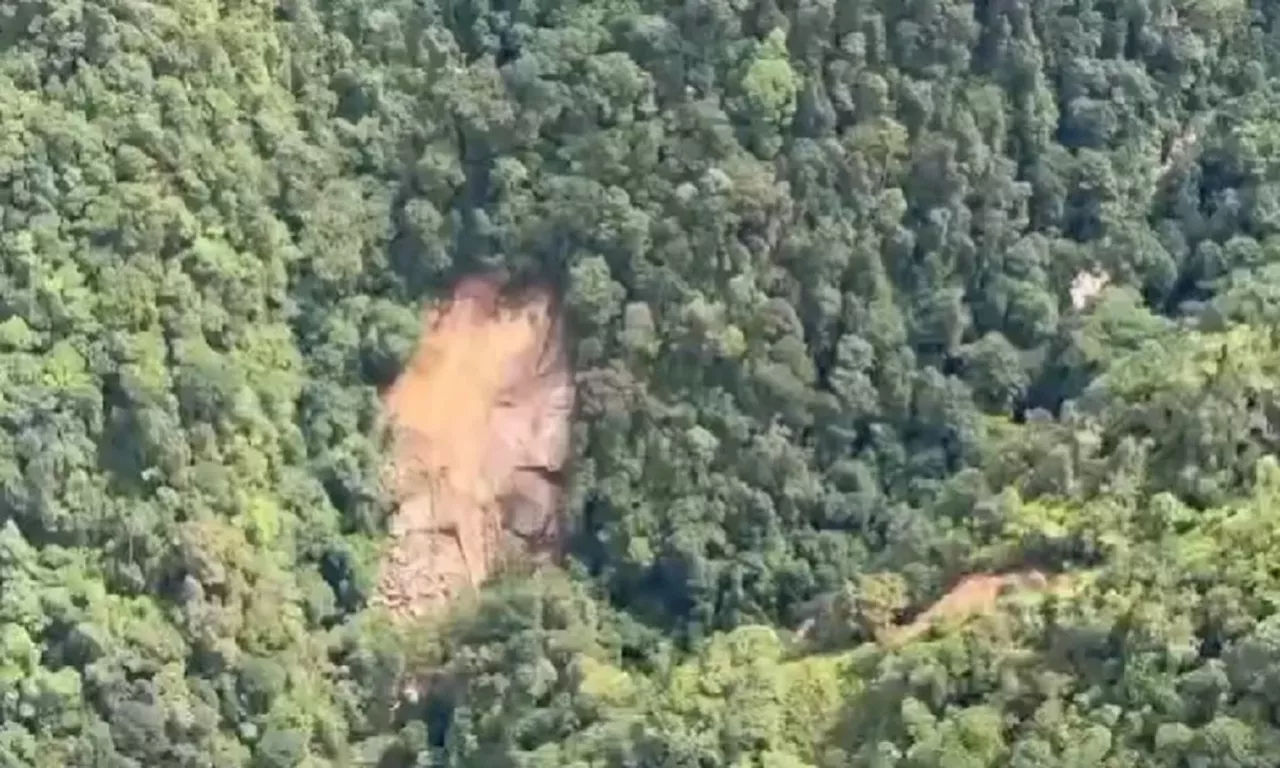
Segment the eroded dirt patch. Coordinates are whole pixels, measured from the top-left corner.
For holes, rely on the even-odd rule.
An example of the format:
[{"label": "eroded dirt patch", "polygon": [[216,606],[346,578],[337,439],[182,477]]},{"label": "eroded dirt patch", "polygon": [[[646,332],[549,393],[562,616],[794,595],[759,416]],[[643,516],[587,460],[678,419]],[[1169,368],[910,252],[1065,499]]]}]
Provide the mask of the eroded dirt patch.
[{"label": "eroded dirt patch", "polygon": [[406,369],[384,397],[394,436],[391,481],[399,507],[391,526],[392,542],[379,576],[377,602],[402,615],[421,615],[482,582],[510,549],[541,556],[553,551],[559,539],[560,478],[569,449],[569,425],[574,393],[565,348],[564,331],[550,293],[536,288],[505,297],[497,280],[475,277],[458,284],[451,300],[426,311],[423,339]]},{"label": "eroded dirt patch", "polygon": [[908,642],[924,634],[935,625],[962,622],[971,617],[995,612],[1001,596],[1007,591],[1041,592],[1060,591],[1069,584],[1063,576],[1051,577],[1036,569],[1002,573],[975,573],[961,579],[941,598],[909,623],[890,631],[887,642],[892,645]]}]

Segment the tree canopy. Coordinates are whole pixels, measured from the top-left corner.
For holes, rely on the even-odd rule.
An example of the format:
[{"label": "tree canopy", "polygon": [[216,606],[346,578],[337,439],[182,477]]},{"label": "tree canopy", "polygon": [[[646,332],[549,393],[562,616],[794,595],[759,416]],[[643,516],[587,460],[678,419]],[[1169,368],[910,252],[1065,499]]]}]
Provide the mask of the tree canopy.
[{"label": "tree canopy", "polygon": [[[0,12],[0,767],[135,767],[886,768],[1255,767],[1280,763],[1276,505],[1280,502],[1280,122],[1280,5],[1258,0],[282,0],[18,0]],[[553,290],[571,327],[577,403],[561,566],[537,570],[519,563],[475,597],[423,625],[390,624],[369,602],[390,514],[380,396],[419,339],[421,309],[464,277],[484,273]],[[969,573],[1049,573],[1060,588],[1016,590],[994,609],[894,644],[883,642]],[[1099,294],[1073,302],[1080,274],[1105,275]]]}]

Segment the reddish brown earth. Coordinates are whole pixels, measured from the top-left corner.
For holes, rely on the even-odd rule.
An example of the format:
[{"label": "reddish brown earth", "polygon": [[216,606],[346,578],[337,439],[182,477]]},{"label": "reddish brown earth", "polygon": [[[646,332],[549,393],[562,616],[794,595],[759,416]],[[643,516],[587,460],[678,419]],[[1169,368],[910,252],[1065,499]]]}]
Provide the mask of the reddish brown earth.
[{"label": "reddish brown earth", "polygon": [[1007,573],[976,573],[962,578],[942,597],[908,624],[898,627],[889,634],[888,641],[893,644],[909,641],[923,634],[934,625],[942,623],[962,622],[969,617],[993,613],[997,608],[1000,596],[1008,590],[1045,591],[1063,586],[1059,581],[1050,579],[1040,571],[1027,570]]},{"label": "reddish brown earth", "polygon": [[379,574],[377,601],[399,615],[422,615],[480,584],[508,553],[520,552],[543,556],[553,551],[559,538],[560,477],[569,449],[569,423],[574,393],[565,350],[564,332],[550,293],[534,288],[506,297],[496,279],[472,278],[459,283],[451,299],[426,311],[423,338],[403,374],[386,393],[384,402],[394,435],[391,482],[399,507],[391,525],[391,544]]},{"label": "reddish brown earth", "polygon": [[[961,578],[940,598],[908,622],[888,628],[878,639],[886,645],[893,647],[920,637],[935,625],[958,625],[975,616],[990,614],[997,610],[1001,597],[1008,592],[1030,593],[1061,592],[1070,588],[1073,580],[1070,576],[1060,574],[1050,577],[1038,570],[1027,569],[1018,571],[996,573],[986,572],[973,573]],[[796,630],[797,637],[803,641],[811,638],[817,619],[808,617]]]}]

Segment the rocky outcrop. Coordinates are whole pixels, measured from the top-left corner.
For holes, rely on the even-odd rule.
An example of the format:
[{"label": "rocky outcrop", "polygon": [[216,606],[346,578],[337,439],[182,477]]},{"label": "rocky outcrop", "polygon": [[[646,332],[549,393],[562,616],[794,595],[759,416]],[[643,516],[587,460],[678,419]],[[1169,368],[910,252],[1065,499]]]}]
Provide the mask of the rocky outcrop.
[{"label": "rocky outcrop", "polygon": [[391,543],[381,568],[376,601],[401,615],[420,615],[479,585],[510,550],[542,557],[555,551],[560,538],[561,479],[569,449],[569,423],[574,397],[562,326],[550,292],[534,288],[506,297],[496,280],[471,278],[458,285],[451,300],[427,310],[422,341],[406,369],[384,398],[394,437],[390,478],[399,505],[391,526]]}]

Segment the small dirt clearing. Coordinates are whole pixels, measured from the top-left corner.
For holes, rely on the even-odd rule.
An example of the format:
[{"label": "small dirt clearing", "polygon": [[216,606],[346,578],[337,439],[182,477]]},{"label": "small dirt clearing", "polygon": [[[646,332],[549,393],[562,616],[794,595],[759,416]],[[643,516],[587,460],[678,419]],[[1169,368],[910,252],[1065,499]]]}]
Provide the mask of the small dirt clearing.
[{"label": "small dirt clearing", "polygon": [[1002,573],[975,573],[961,579],[941,598],[909,623],[892,630],[886,639],[888,645],[896,646],[918,638],[937,625],[959,624],[974,616],[990,614],[997,610],[1001,596],[1011,591],[1030,593],[1062,592],[1069,587],[1069,580],[1063,575],[1049,576],[1037,569]]},{"label": "small dirt clearing", "polygon": [[574,394],[562,327],[551,292],[533,287],[507,296],[496,278],[469,278],[458,284],[451,299],[426,310],[422,340],[404,372],[386,394],[384,404],[394,435],[390,480],[399,506],[391,525],[392,541],[380,572],[376,601],[398,615],[422,615],[482,582],[510,548],[539,555],[553,551],[558,540],[559,477],[568,454],[570,418]]}]

